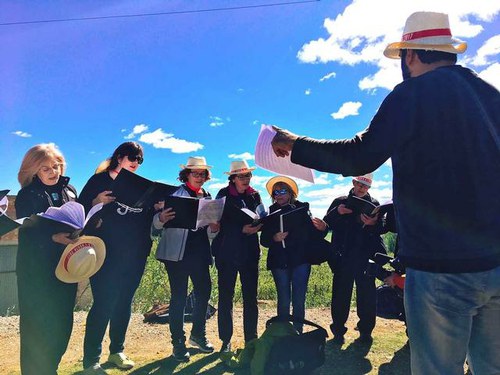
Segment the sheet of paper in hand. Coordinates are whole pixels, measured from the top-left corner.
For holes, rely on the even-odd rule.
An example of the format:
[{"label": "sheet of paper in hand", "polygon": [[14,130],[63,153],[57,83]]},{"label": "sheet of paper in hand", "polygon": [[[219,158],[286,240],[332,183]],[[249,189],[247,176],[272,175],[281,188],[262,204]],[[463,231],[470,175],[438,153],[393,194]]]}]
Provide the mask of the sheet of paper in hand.
[{"label": "sheet of paper in hand", "polygon": [[69,238],[76,238],[86,231],[85,230],[96,225],[99,218],[96,214],[102,209],[103,205],[102,203],[95,205],[86,216],[84,206],[77,202],[68,202],[59,207],[49,207],[44,213],[31,215],[29,218],[32,222],[44,225],[53,233],[67,232],[71,234]]},{"label": "sheet of paper in hand", "polygon": [[314,175],[312,170],[310,169],[291,162],[291,155],[283,158],[277,157],[272,149],[271,142],[277,132],[271,127],[273,126],[263,124],[258,137],[255,150],[255,163],[259,166],[270,171],[283,175],[300,178],[301,179],[309,182],[314,183]]}]

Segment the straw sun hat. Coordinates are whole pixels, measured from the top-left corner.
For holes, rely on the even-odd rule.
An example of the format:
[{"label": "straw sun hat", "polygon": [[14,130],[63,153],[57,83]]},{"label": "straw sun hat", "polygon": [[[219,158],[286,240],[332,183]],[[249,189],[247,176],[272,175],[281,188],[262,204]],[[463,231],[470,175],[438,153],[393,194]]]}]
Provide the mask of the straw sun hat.
[{"label": "straw sun hat", "polygon": [[443,13],[427,12],[417,12],[410,15],[407,20],[404,29],[401,42],[395,42],[388,45],[384,52],[384,56],[398,60],[401,49],[416,49],[434,51],[438,51],[456,54],[463,53],[467,48],[467,43],[458,39],[453,38],[451,32],[448,15]]},{"label": "straw sun hat", "polygon": [[266,184],[266,188],[269,194],[272,196],[273,190],[274,185],[279,182],[287,184],[292,190],[295,194],[295,196],[298,196],[298,187],[295,181],[292,179],[288,177],[284,176],[275,176],[270,179]]},{"label": "straw sun hat", "polygon": [[187,163],[184,165],[180,165],[181,169],[207,169],[207,170],[212,168],[212,166],[207,165],[205,157],[189,157]]},{"label": "straw sun hat", "polygon": [[360,176],[353,177],[353,181],[356,181],[365,185],[369,187],[371,187],[373,180],[373,173],[370,173]]},{"label": "straw sun hat", "polygon": [[100,238],[92,236],[81,236],[76,243],[67,245],[61,256],[60,260],[55,271],[56,277],[63,282],[68,283],[77,283],[86,279],[94,275],[101,267],[104,261],[106,252],[104,242]]},{"label": "straw sun hat", "polygon": [[228,175],[240,174],[244,174],[252,171],[256,169],[256,167],[249,167],[248,163],[244,160],[240,160],[242,161],[232,161],[230,165],[230,171],[228,172],[223,172]]}]

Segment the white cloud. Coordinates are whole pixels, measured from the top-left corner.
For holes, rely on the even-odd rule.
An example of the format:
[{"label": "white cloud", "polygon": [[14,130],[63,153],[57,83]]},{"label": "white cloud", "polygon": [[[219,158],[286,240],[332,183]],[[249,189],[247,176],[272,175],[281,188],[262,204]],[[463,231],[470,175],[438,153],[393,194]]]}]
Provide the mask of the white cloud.
[{"label": "white cloud", "polygon": [[248,152],[245,152],[241,154],[230,154],[227,156],[231,159],[244,160],[254,160],[255,156]]},{"label": "white cloud", "polygon": [[321,78],[320,77],[319,81],[322,82],[331,78],[335,78],[336,77],[336,73],[334,72],[330,72],[332,73],[329,73],[325,75]]},{"label": "white cloud", "polygon": [[306,89],[304,93],[306,94],[304,95],[310,95],[311,93],[311,89],[307,88],[309,89]]},{"label": "white cloud", "polygon": [[10,134],[13,134],[23,138],[28,138],[32,136],[32,135],[26,132],[18,130],[19,131],[15,131]]},{"label": "white cloud", "polygon": [[346,117],[351,116],[357,115],[359,114],[358,110],[363,105],[359,102],[347,102],[343,104],[342,104],[341,108],[336,112],[331,114],[332,119],[342,119]]},{"label": "white cloud", "polygon": [[197,151],[203,149],[203,145],[197,142],[192,142],[176,138],[175,138],[173,134],[166,133],[160,128],[159,128],[152,132],[142,134],[139,140],[144,143],[152,145],[154,148],[169,149],[174,153],[187,153]]},{"label": "white cloud", "polygon": [[384,165],[392,169],[392,160],[390,157],[388,160],[384,162]]},{"label": "white cloud", "polygon": [[480,77],[494,86],[499,90],[500,90],[500,63],[495,63],[479,73]]},{"label": "white cloud", "polygon": [[489,64],[489,58],[496,55],[500,54],[500,34],[494,36],[486,41],[477,51],[476,54],[470,61],[471,64],[477,66],[484,66]]},{"label": "white cloud", "polygon": [[227,186],[228,185],[227,182],[217,182],[215,183],[208,183],[206,188],[210,191],[215,192],[214,196],[220,189],[221,189]]},{"label": "white cloud", "polygon": [[148,126],[144,124],[138,124],[140,125],[135,125],[131,133],[124,137],[124,139],[132,139],[136,137],[138,135],[148,130]]},{"label": "white cloud", "polygon": [[258,120],[255,120],[251,123],[254,125],[260,125],[262,122]]},{"label": "white cloud", "polygon": [[[483,31],[482,22],[495,22],[495,17],[500,11],[500,3],[489,0],[466,1],[462,0],[409,0],[402,2],[398,0],[357,0],[348,5],[335,19],[325,18],[323,25],[329,36],[312,40],[303,45],[296,57],[303,63],[321,63],[334,62],[344,65],[352,66],[363,63],[372,64],[376,69],[375,73],[360,79],[359,86],[362,90],[372,90],[379,87],[388,89],[392,89],[401,79],[399,69],[394,69],[394,65],[399,63],[383,57],[383,51],[389,43],[401,40],[401,36],[406,18],[413,12],[423,10],[449,13],[451,29],[455,37],[463,39],[473,38]],[[497,40],[492,38],[483,51],[476,58],[479,63],[497,48]],[[387,9],[392,9],[389,17],[387,13]]]},{"label": "white cloud", "polygon": [[218,116],[210,116],[210,120],[211,120],[209,124],[212,127],[218,127],[224,125],[224,122],[222,118]]}]

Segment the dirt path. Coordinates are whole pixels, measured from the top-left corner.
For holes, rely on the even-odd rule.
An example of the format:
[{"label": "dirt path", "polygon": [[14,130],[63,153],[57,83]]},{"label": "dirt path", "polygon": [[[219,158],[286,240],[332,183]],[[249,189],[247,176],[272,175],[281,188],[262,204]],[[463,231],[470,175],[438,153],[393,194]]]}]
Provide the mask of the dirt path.
[{"label": "dirt path", "polygon": [[[327,360],[324,366],[314,374],[408,374],[408,351],[404,345],[406,341],[403,324],[398,321],[379,319],[374,334],[375,339],[373,345],[364,352],[358,352],[353,344],[358,335],[354,329],[356,314],[352,312],[348,323],[349,330],[346,336],[346,344],[340,349],[327,344]],[[163,360],[171,355],[170,335],[167,325],[150,325],[142,322],[142,315],[133,314],[127,337],[126,353],[137,362],[136,369],[126,372],[115,370],[108,372],[112,374],[166,374],[170,373],[189,374],[203,373],[208,374],[233,374],[224,369],[215,355],[207,356],[196,354],[191,362],[190,367],[182,368],[171,364],[172,360]],[[19,374],[19,342],[18,317],[0,318],[0,374]],[[60,366],[60,374],[69,374],[78,373],[81,368],[82,346],[86,314],[85,312],[76,312],[73,332],[69,346]],[[331,319],[329,309],[308,309],[306,317],[327,329]],[[232,342],[234,347],[243,347],[242,324],[242,308],[236,308],[234,312],[235,318],[235,331]],[[207,323],[207,335],[218,350],[220,346],[217,331],[217,316],[213,316]],[[259,333],[263,332],[266,320],[274,315],[276,309],[267,307],[260,310],[259,325]],[[104,342],[103,362],[107,357],[109,341]],[[386,340],[393,341],[390,352],[387,352]],[[186,324],[188,336],[191,324]]]}]

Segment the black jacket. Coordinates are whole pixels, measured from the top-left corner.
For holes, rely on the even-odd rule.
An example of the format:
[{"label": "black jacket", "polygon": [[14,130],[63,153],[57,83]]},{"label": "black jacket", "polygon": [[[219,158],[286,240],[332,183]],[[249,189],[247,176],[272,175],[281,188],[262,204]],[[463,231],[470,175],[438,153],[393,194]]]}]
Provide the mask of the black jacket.
[{"label": "black jacket", "polygon": [[[248,235],[242,232],[242,224],[234,220],[228,215],[222,215],[220,231],[212,243],[212,253],[215,258],[216,264],[223,263],[230,263],[236,265],[242,265],[248,262],[258,262],[260,255],[260,250],[258,236],[257,234]],[[235,187],[230,182],[230,185],[220,190],[216,197],[218,199],[226,196],[226,206],[234,206],[238,208],[246,208],[255,212],[256,208],[262,203],[260,194],[252,188],[248,188],[243,194],[238,194]]]},{"label": "black jacket", "polygon": [[[335,199],[330,206],[324,219],[332,231],[332,245],[334,252],[340,253],[343,258],[352,259],[356,259],[365,264],[372,255],[377,252],[381,252],[385,253],[385,248],[380,233],[382,230],[382,221],[380,218],[374,226],[364,226],[360,219],[360,214],[355,212],[348,214],[340,215],[337,209],[339,205],[346,204],[353,193],[351,189],[348,196],[343,196]],[[376,205],[379,204],[377,200],[367,194],[362,198]]]},{"label": "black jacket", "polygon": [[500,184],[500,92],[468,69],[455,65],[435,69],[420,76],[402,82],[387,96],[366,130],[349,140],[324,142],[301,137],[295,142],[291,158],[293,162],[322,171],[354,176],[374,171],[391,156],[393,171],[393,196],[400,247],[400,257],[408,267],[426,271],[452,273],[485,271],[500,266],[500,200],[495,198],[497,192],[491,188]]},{"label": "black jacket", "polygon": [[[260,241],[263,246],[268,248],[267,263],[267,269],[274,269],[278,268],[282,269],[289,268],[293,268],[302,264],[308,263],[307,254],[308,247],[313,236],[320,239],[323,235],[321,231],[316,230],[311,222],[304,226],[302,231],[296,232],[290,232],[285,241],[286,248],[283,248],[282,243],[273,241],[273,236],[280,231],[279,223],[275,219],[266,223],[262,230]],[[271,213],[281,208],[282,214],[295,208],[304,207],[309,211],[309,203],[297,201],[292,205],[280,206],[276,203],[270,206],[269,211]]]},{"label": "black jacket", "polygon": [[[52,234],[54,234],[44,222],[40,221],[35,225],[31,220],[27,219],[19,230],[19,241],[18,252],[16,262],[16,272],[20,278],[30,278],[34,272],[45,280],[52,283],[57,283],[54,272],[65,246],[61,244],[55,243],[52,239]],[[76,200],[76,191],[74,187],[69,184],[69,178],[61,176],[57,184],[53,186],[46,186],[36,177],[31,184],[23,188],[19,191],[15,201],[16,215],[19,218],[32,216],[30,215],[44,212],[51,206],[60,206],[67,202]],[[51,196],[52,193],[57,193],[61,199],[57,199],[58,204],[54,204],[54,200]]]}]

